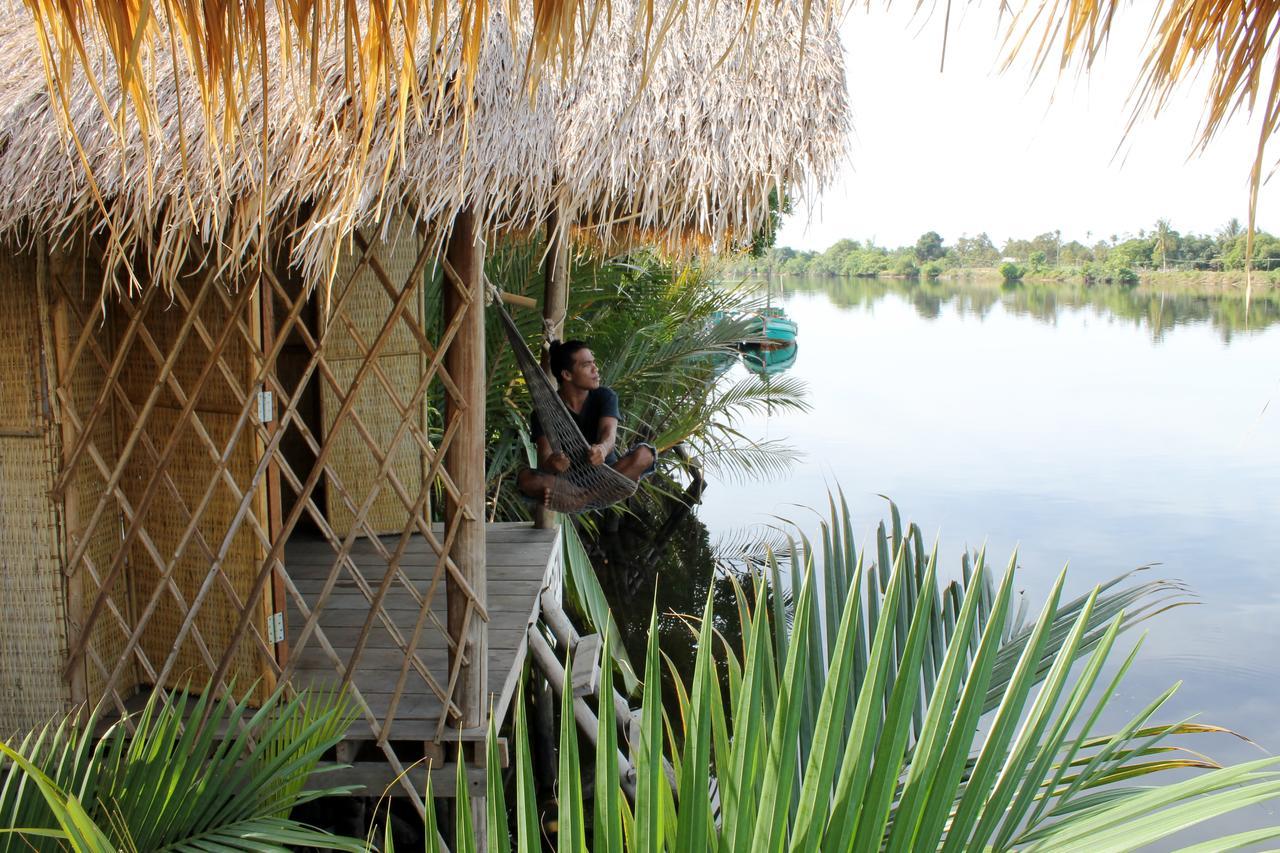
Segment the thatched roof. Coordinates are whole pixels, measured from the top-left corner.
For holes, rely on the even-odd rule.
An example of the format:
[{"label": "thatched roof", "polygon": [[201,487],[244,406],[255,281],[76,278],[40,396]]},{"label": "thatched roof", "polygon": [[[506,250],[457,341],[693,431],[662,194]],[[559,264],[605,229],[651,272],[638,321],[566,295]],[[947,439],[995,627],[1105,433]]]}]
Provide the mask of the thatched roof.
[{"label": "thatched roof", "polygon": [[[295,258],[314,274],[323,270],[333,248],[355,227],[379,227],[396,208],[408,207],[428,223],[445,224],[466,204],[480,209],[492,225],[533,226],[555,209],[583,221],[612,223],[599,231],[614,235],[619,219],[627,228],[719,240],[748,234],[761,223],[770,188],[805,189],[825,183],[842,151],[847,122],[842,57],[833,24],[810,20],[802,54],[800,0],[788,0],[759,24],[751,38],[737,34],[743,6],[722,1],[715,16],[685,16],[670,29],[642,94],[636,68],[635,18],[645,4],[614,3],[612,20],[598,23],[589,59],[569,78],[545,75],[532,102],[527,94],[523,55],[512,56],[510,24],[495,11],[482,47],[470,113],[460,108],[456,89],[422,86],[422,120],[406,120],[400,156],[396,87],[376,109],[384,120],[364,123],[338,48],[319,58],[315,85],[296,64],[268,75],[266,134],[262,134],[262,93],[240,106],[233,155],[205,121],[197,79],[180,59],[178,74],[158,73],[153,88],[156,109],[148,132],[128,113],[123,147],[83,75],[69,88],[75,135],[64,133],[48,91],[29,14],[14,2],[0,13],[0,230],[61,236],[104,225],[154,264],[168,264],[184,255],[190,240],[240,253],[256,239],[261,211],[277,234],[289,229]],[[108,104],[119,105],[121,89],[104,62],[100,80]],[[437,77],[424,66],[432,53],[424,40],[417,55],[423,84]],[[459,66],[457,45],[443,44],[434,55]],[[172,57],[157,51],[150,61],[157,71],[174,67]],[[520,45],[529,44],[528,20],[514,26]],[[366,145],[355,129],[373,126]]]}]

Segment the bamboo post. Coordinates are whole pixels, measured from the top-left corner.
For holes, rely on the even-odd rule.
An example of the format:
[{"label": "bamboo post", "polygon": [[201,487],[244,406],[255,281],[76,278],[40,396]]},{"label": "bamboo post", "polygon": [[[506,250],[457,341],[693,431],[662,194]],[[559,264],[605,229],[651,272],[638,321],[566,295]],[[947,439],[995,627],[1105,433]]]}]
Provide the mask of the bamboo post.
[{"label": "bamboo post", "polygon": [[[549,354],[549,342],[562,336],[567,312],[568,284],[568,245],[558,213],[553,212],[547,224],[547,248],[544,266],[544,294],[543,315],[546,340],[542,353],[543,370],[554,380],[559,381],[551,372]],[[556,525],[555,512],[541,505],[534,510],[535,527],[539,529],[550,529]]]},{"label": "bamboo post", "polygon": [[[485,402],[486,396],[483,279],[484,249],[475,212],[467,208],[456,217],[445,255],[456,276],[444,276],[443,305],[445,326],[459,317],[460,327],[445,356],[445,368],[462,393],[461,401],[446,395],[446,425],[458,418],[458,432],[446,452],[444,465],[459,489],[459,498],[447,497],[445,509],[445,530],[458,523],[458,530],[450,552],[482,608],[486,605],[485,500]],[[487,624],[477,616],[465,590],[450,576],[446,588],[449,635],[457,642],[450,655],[451,672],[459,654],[469,661],[462,667],[454,695],[462,712],[461,726],[474,729],[481,724],[487,681]],[[484,800],[478,796],[473,803],[480,818],[474,822],[479,850],[485,850]]]}]

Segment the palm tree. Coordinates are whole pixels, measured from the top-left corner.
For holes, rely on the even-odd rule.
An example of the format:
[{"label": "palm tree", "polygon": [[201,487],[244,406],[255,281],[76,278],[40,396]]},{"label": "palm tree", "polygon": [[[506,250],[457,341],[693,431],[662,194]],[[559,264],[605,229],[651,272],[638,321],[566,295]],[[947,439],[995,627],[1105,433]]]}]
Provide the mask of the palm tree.
[{"label": "palm tree", "polygon": [[1171,245],[1176,239],[1168,219],[1161,218],[1157,220],[1155,228],[1156,248],[1159,253],[1162,270],[1168,270],[1167,257]]},{"label": "palm tree", "polygon": [[[624,411],[619,447],[641,439],[653,443],[660,453],[660,472],[674,471],[691,460],[723,479],[783,475],[799,454],[781,440],[754,440],[736,429],[738,418],[764,411],[806,410],[804,383],[788,377],[762,378],[751,373],[730,382],[722,374],[737,358],[737,343],[750,339],[745,322],[736,318],[759,307],[760,297],[744,284],[712,284],[707,269],[696,264],[678,268],[643,253],[604,261],[582,256],[571,266],[565,339],[587,339],[601,364],[602,382],[618,392]],[[514,471],[530,462],[527,424],[531,406],[523,378],[495,319],[489,338],[487,422],[494,426],[487,451],[490,500],[494,517],[526,517],[528,513],[514,487]],[[534,295],[541,290],[541,246],[529,243],[505,245],[493,254],[486,267],[487,275],[510,292]],[[542,342],[541,317],[535,312],[519,312],[514,316],[535,353]],[[650,487],[664,488],[661,479]]]}]

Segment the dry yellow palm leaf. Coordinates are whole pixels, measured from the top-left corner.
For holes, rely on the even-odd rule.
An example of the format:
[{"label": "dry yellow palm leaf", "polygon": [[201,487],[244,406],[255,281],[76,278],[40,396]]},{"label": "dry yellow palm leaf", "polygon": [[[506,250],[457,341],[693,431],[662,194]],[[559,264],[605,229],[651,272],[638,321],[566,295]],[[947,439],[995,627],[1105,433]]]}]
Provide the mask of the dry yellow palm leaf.
[{"label": "dry yellow palm leaf", "polygon": [[[770,192],[805,195],[829,183],[844,152],[848,120],[841,47],[831,18],[808,15],[801,0],[768,0],[767,11],[754,11],[749,0],[718,0],[714,8],[684,5],[687,0],[614,0],[597,12],[584,6],[577,12],[578,53],[572,63],[539,77],[530,97],[536,10],[518,1],[488,5],[477,54],[469,54],[459,29],[479,26],[463,7],[412,6],[401,4],[418,23],[418,43],[410,51],[396,26],[369,51],[347,50],[366,41],[368,13],[361,12],[350,41],[334,36],[298,43],[299,24],[268,9],[256,49],[268,73],[239,69],[227,80],[237,88],[234,112],[209,96],[217,87],[170,26],[155,25],[163,38],[147,47],[143,116],[108,50],[97,48],[58,59],[49,40],[52,95],[41,69],[40,44],[29,8],[0,7],[0,230],[67,236],[87,227],[112,236],[116,261],[143,256],[153,268],[137,280],[167,281],[191,251],[218,253],[220,261],[256,263],[261,246],[288,252],[310,282],[322,281],[352,229],[390,229],[408,211],[438,238],[462,206],[477,206],[486,228],[534,229],[554,214],[596,243],[655,239],[675,248],[747,242],[767,216]],[[379,56],[393,57],[372,97],[354,83]]]},{"label": "dry yellow palm leaf", "polygon": [[1276,0],[1165,0],[1152,6],[1137,5],[1127,11],[1119,0],[1028,0],[1015,16],[1010,33],[1010,59],[1030,53],[1037,72],[1056,56],[1060,71],[1077,64],[1087,70],[1105,46],[1116,14],[1150,14],[1151,20],[1147,47],[1133,94],[1133,121],[1146,114],[1157,114],[1188,80],[1202,76],[1209,82],[1198,146],[1202,150],[1226,123],[1242,112],[1258,118],[1259,137],[1252,166],[1246,259],[1252,259],[1258,191],[1266,175],[1266,146],[1280,127],[1280,52],[1276,40],[1280,33],[1280,2]]}]

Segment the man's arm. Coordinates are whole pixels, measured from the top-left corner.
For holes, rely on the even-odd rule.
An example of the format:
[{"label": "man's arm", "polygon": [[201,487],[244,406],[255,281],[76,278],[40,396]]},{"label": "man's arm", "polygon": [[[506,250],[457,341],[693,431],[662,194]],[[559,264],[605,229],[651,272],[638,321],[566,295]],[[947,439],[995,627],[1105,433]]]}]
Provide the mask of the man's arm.
[{"label": "man's arm", "polygon": [[569,466],[569,458],[562,453],[558,453],[553,450],[545,436],[539,435],[535,441],[538,462],[537,469],[545,473],[560,474],[567,470]]},{"label": "man's arm", "polygon": [[610,416],[602,416],[599,421],[598,432],[599,442],[589,448],[589,460],[594,466],[603,464],[616,445],[618,418]]}]

